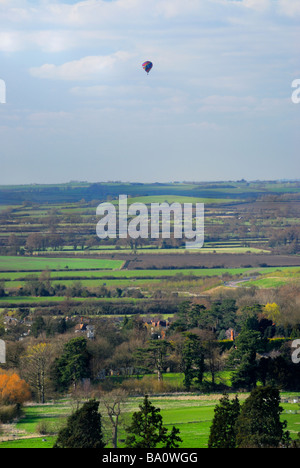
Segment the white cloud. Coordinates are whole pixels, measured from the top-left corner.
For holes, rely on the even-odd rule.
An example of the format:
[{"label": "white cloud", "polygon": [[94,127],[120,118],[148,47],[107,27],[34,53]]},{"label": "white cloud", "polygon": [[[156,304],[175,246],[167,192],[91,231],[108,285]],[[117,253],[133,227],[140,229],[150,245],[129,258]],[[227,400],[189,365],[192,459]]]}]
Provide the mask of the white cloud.
[{"label": "white cloud", "polygon": [[251,96],[244,96],[220,95],[212,95],[200,100],[200,106],[198,110],[200,112],[218,114],[223,113],[232,114],[241,113],[241,114],[250,116],[257,115],[261,113],[265,113],[276,115],[288,110],[290,106],[290,98],[259,98]]},{"label": "white cloud", "polygon": [[300,17],[300,4],[299,0],[278,0],[278,8],[279,12],[287,16],[292,17]]},{"label": "white cloud", "polygon": [[97,43],[100,43],[104,40],[109,41],[118,40],[119,38],[118,34],[111,33],[100,30],[88,30],[56,29],[34,30],[6,30],[5,29],[0,32],[0,52],[14,52],[30,50],[40,50],[47,53],[57,53],[90,46]]},{"label": "white cloud", "polygon": [[202,121],[200,122],[193,122],[186,124],[185,125],[186,128],[189,128],[197,130],[210,131],[217,131],[221,129],[221,126],[213,122]]},{"label": "white cloud", "polygon": [[[243,0],[242,5],[246,7],[247,8],[249,8],[259,12],[263,12],[269,9],[272,5],[272,1],[270,0]],[[273,0],[273,4],[274,2],[274,0]]]},{"label": "white cloud", "polygon": [[0,32],[0,51],[5,52],[12,52],[23,51],[27,49],[40,49],[45,52],[58,52],[73,49],[78,41],[74,35],[66,31],[46,31],[4,31]]},{"label": "white cloud", "polygon": [[[12,0],[8,2],[0,2],[0,29],[4,35],[4,40],[0,42],[0,51],[12,51],[38,49],[44,52],[60,52],[84,47],[94,47],[97,43],[102,49],[104,41],[116,43],[115,50],[119,50],[123,41],[135,49],[151,42],[157,52],[166,35],[173,40],[173,48],[180,47],[181,40],[193,35],[205,40],[205,32],[222,29],[223,33],[233,31],[234,25],[253,26],[253,21],[258,29],[269,24],[274,18],[275,11],[286,16],[296,16],[300,10],[299,0],[184,0],[116,0],[112,1],[98,0],[86,0],[71,4],[55,1],[30,2],[25,0]],[[265,23],[261,23],[260,16],[264,18]],[[261,15],[255,13],[267,13]]]},{"label": "white cloud", "polygon": [[240,112],[244,112],[254,108],[257,103],[257,99],[250,96],[243,97],[231,96],[212,95],[205,98],[200,101],[200,106],[199,111],[204,112],[230,113]]},{"label": "white cloud", "polygon": [[72,118],[72,114],[67,112],[61,111],[57,112],[41,112],[33,113],[28,116],[28,121],[39,126],[43,126],[51,124],[52,125],[58,121],[64,121],[69,120]]},{"label": "white cloud", "polygon": [[106,71],[110,71],[117,61],[123,62],[129,59],[130,54],[126,52],[120,51],[110,55],[102,56],[88,56],[75,61],[67,62],[59,66],[52,64],[45,64],[39,67],[30,68],[30,72],[32,76],[39,78],[56,80],[73,81],[89,80],[92,79],[99,78],[100,74]]},{"label": "white cloud", "polygon": [[21,50],[23,46],[21,38],[19,33],[17,32],[6,32],[2,31],[1,33],[0,31],[0,51],[5,52],[14,52],[18,50]]}]

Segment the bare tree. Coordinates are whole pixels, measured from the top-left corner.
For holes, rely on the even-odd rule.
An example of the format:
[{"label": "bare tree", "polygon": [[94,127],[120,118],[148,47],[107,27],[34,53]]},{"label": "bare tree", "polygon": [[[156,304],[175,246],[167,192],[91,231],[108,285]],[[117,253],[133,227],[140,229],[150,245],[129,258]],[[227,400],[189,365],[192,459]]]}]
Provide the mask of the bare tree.
[{"label": "bare tree", "polygon": [[108,417],[110,423],[111,429],[111,437],[113,448],[117,448],[118,442],[118,431],[123,419],[124,408],[127,400],[128,395],[126,391],[122,389],[115,389],[108,393],[102,392],[100,397],[101,405]]},{"label": "bare tree", "polygon": [[52,348],[50,344],[46,343],[39,343],[28,347],[26,352],[22,358],[22,373],[26,378],[27,381],[35,392],[38,402],[44,404],[45,402],[46,394],[50,385],[50,369],[52,361]]}]

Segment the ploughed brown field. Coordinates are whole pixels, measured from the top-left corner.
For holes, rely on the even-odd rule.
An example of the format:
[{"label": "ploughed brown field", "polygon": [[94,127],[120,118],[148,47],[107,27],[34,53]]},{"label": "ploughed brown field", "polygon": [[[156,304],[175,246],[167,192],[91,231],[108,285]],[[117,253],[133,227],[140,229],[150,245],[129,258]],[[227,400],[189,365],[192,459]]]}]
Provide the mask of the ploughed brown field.
[{"label": "ploughed brown field", "polygon": [[123,254],[118,253],[101,255],[101,258],[124,260],[126,268],[130,270],[141,269],[145,269],[184,268],[214,268],[218,267],[223,268],[232,268],[251,267],[255,268],[268,266],[273,267],[279,267],[300,266],[300,256],[290,255],[254,254],[219,254],[191,253],[190,252],[179,254],[159,254],[155,255],[151,254]]}]

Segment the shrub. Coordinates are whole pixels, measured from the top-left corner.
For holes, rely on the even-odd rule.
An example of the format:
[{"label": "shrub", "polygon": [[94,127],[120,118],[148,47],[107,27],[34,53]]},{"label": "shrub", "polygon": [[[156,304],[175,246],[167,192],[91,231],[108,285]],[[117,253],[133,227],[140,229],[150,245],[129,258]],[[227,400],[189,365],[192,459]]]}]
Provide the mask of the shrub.
[{"label": "shrub", "polygon": [[60,418],[57,422],[57,420],[53,421],[53,420],[49,421],[45,420],[41,420],[36,426],[36,433],[40,434],[41,435],[48,435],[48,436],[57,434],[65,425],[65,419],[64,417],[60,417]]},{"label": "shrub", "polygon": [[0,402],[4,404],[12,405],[17,404],[21,404],[30,399],[31,393],[28,384],[23,380],[16,374],[12,373],[0,373]]},{"label": "shrub", "polygon": [[170,393],[178,391],[178,384],[174,385],[175,384],[170,382],[164,381],[158,381],[157,377],[149,376],[145,376],[141,379],[129,379],[123,382],[122,386],[131,394],[142,394],[140,395],[151,394]]},{"label": "shrub", "polygon": [[20,409],[19,405],[11,405],[3,406],[5,405],[1,406],[0,407],[0,421],[2,424],[6,424],[11,422],[20,415]]}]

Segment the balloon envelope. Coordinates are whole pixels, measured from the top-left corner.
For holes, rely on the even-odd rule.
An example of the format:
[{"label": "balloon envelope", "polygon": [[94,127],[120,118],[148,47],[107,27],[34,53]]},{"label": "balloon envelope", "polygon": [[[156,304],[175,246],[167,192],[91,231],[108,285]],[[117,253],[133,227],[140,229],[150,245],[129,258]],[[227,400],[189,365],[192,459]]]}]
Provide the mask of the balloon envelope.
[{"label": "balloon envelope", "polygon": [[149,73],[153,66],[152,62],[148,61],[147,61],[143,63],[142,66],[147,73]]}]

